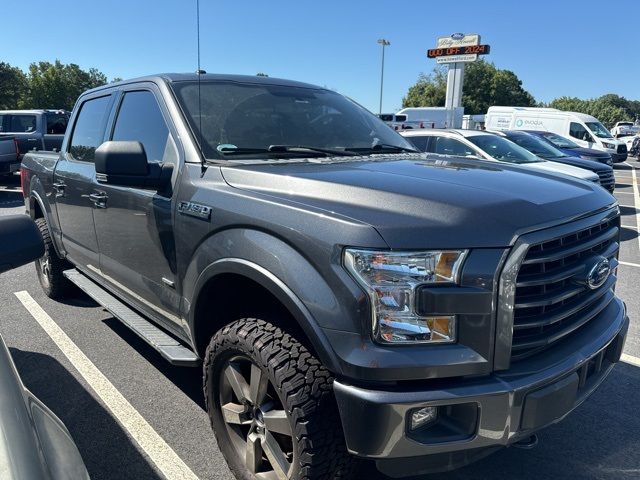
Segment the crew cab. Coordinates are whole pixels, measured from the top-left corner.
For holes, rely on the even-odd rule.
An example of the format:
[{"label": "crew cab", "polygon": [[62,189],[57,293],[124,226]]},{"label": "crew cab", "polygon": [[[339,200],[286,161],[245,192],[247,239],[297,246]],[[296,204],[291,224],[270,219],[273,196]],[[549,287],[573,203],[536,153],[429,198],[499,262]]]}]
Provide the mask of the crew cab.
[{"label": "crew cab", "polygon": [[202,368],[206,406],[219,447],[236,478],[318,479],[353,478],[358,458],[373,461],[380,471],[396,477],[459,467],[506,445],[533,445],[536,431],[565,417],[598,387],[620,358],[629,322],[624,303],[615,295],[620,218],[617,201],[596,183],[502,162],[424,155],[367,110],[335,92],[312,85],[267,77],[201,74],[163,74],[110,84],[84,93],[77,102],[60,152],[34,152],[25,154],[21,179],[27,210],[41,230],[47,252],[35,265],[43,289],[51,298],[63,298],[75,283],[175,365]]},{"label": "crew cab", "polygon": [[69,113],[63,110],[0,110],[0,136],[7,135],[13,136],[17,140],[18,149],[22,156],[26,152],[34,150],[59,150],[65,133],[69,118]]}]

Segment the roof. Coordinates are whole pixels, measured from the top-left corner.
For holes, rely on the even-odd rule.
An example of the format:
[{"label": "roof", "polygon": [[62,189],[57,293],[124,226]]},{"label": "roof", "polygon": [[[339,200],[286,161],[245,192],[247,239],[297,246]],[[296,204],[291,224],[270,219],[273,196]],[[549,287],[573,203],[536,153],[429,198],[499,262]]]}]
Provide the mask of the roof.
[{"label": "roof", "polygon": [[492,135],[494,134],[489,132],[478,130],[452,129],[436,129],[425,128],[421,129],[408,129],[400,131],[403,136],[429,136],[447,134],[458,135],[466,138],[469,137],[487,135]]},{"label": "roof", "polygon": [[195,73],[163,73],[134,78],[104,85],[89,91],[97,91],[116,86],[147,81],[157,83],[171,83],[191,81],[197,81],[199,77],[202,82],[212,81],[223,82],[251,83],[256,84],[285,86],[326,90],[325,88],[310,84],[301,82],[278,78],[254,75],[214,74],[209,73],[198,75]]},{"label": "roof", "polygon": [[14,110],[0,110],[0,114],[33,114],[54,113],[70,113],[62,109],[24,109],[20,110],[19,108]]}]

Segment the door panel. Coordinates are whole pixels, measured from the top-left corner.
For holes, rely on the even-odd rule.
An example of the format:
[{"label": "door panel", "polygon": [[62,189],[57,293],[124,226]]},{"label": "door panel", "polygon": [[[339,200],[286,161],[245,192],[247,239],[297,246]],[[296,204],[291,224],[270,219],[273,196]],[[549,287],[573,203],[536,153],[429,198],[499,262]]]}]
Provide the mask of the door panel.
[{"label": "door panel", "polygon": [[[106,281],[136,301],[148,312],[176,324],[180,298],[174,287],[176,268],[176,260],[173,230],[172,198],[160,195],[156,191],[95,183],[93,192],[107,197],[103,206],[94,210],[94,218],[100,253],[100,268]],[[155,95],[150,90],[125,92],[115,120],[111,140],[136,140],[143,144],[149,162],[177,164],[178,151]]]},{"label": "door panel", "polygon": [[90,196],[95,178],[95,168],[93,162],[95,149],[103,142],[107,116],[110,108],[111,97],[110,95],[87,100],[81,105],[74,128],[68,151],[62,154],[56,166],[53,185],[59,223],[62,236],[62,244],[68,256],[75,264],[94,269],[99,269],[98,247],[93,217],[94,206]]}]

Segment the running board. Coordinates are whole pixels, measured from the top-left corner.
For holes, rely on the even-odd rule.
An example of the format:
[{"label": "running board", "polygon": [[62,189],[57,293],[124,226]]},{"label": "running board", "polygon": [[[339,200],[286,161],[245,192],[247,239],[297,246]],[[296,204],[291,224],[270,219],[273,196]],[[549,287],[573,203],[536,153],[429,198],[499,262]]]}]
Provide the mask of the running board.
[{"label": "running board", "polygon": [[105,308],[125,325],[157,351],[171,364],[181,366],[196,366],[200,365],[200,360],[192,350],[162,330],[154,324],[127,306],[96,283],[75,269],[70,269],[63,272],[64,276]]}]

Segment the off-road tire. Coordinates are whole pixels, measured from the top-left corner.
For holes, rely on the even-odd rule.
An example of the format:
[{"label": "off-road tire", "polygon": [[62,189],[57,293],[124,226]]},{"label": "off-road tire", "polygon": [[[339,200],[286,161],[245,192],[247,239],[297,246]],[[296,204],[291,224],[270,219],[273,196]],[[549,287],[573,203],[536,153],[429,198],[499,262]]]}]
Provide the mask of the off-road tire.
[{"label": "off-road tire", "polygon": [[44,242],[45,250],[45,254],[39,259],[35,261],[35,265],[38,278],[42,288],[46,295],[53,299],[61,299],[68,295],[72,287],[71,282],[64,276],[62,272],[70,267],[66,261],[60,258],[55,250],[47,223],[44,218],[38,218],[35,221]]},{"label": "off-road tire", "polygon": [[205,402],[218,445],[234,475],[240,480],[253,480],[257,477],[251,473],[233,445],[221,409],[220,393],[223,370],[230,360],[239,355],[246,356],[267,375],[287,415],[293,436],[293,458],[289,476],[290,480],[316,480],[355,479],[356,462],[346,451],[343,431],[332,388],[333,378],[317,359],[298,341],[274,325],[259,319],[245,317],[224,327],[214,335],[207,349],[203,368]]}]

